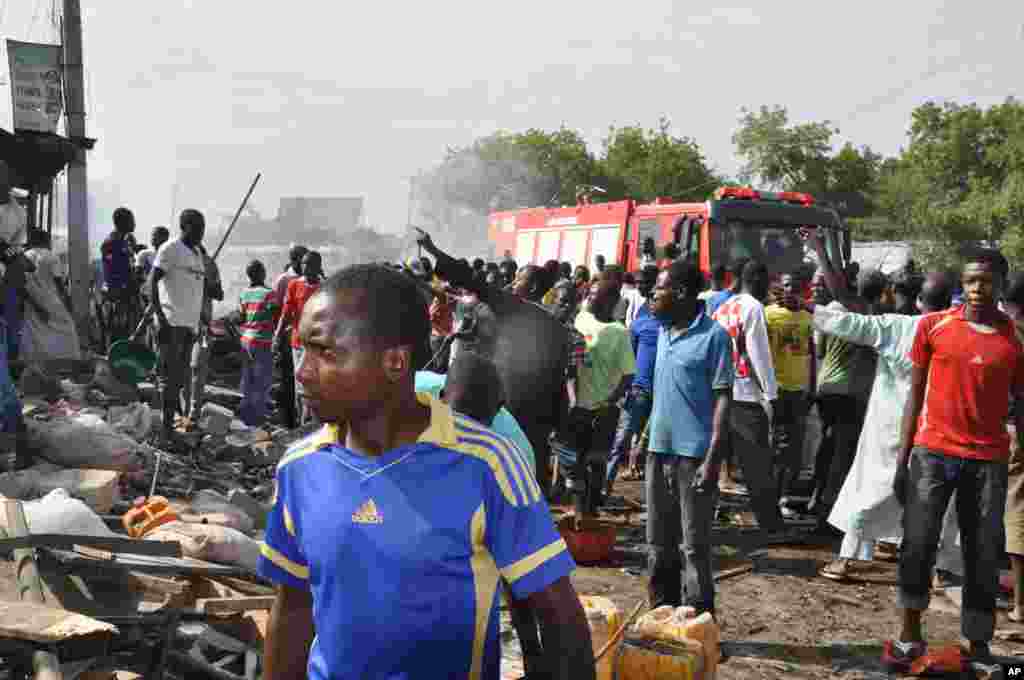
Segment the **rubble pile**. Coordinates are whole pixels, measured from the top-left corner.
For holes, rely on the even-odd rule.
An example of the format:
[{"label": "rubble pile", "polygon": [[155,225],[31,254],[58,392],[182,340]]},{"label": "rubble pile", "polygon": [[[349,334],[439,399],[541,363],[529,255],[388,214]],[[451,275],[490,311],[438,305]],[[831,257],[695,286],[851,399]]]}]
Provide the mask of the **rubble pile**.
[{"label": "rubble pile", "polygon": [[23,394],[26,444],[34,462],[29,468],[0,474],[0,648],[0,680],[35,677],[41,663],[58,664],[65,677],[114,678],[114,671],[157,677],[259,678],[262,642],[274,590],[254,574],[272,491],[275,466],[290,444],[309,432],[246,428],[235,416],[241,394],[209,385],[200,422],[180,421],[175,446],[158,445],[159,403],[155,384],[124,385],[100,358],[65,370],[63,376],[34,366],[23,371],[18,385]]}]

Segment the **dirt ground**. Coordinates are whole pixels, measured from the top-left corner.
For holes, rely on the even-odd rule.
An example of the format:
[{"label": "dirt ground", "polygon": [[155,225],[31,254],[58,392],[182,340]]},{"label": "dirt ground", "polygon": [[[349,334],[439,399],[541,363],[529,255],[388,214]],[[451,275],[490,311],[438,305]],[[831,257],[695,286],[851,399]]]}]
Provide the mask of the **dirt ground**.
[{"label": "dirt ground", "polygon": [[[717,585],[717,615],[722,628],[722,653],[728,657],[717,675],[722,680],[747,680],[751,678],[872,679],[889,677],[879,662],[883,641],[898,632],[895,562],[876,562],[858,574],[872,582],[835,583],[819,576],[818,571],[832,558],[839,544],[794,528],[800,544],[760,546],[756,531],[740,531],[716,523],[715,573],[731,573],[747,565],[752,570],[722,579]],[[630,515],[628,525],[621,530],[613,561],[607,565],[579,567],[573,579],[579,593],[609,597],[627,615],[646,595],[642,553],[644,517],[638,511]],[[959,641],[959,608],[948,595],[936,593],[925,619],[927,635],[932,649]],[[993,653],[1008,660],[1024,661],[1024,643],[997,639],[993,644]],[[619,481],[615,493],[642,503],[642,482]],[[1009,623],[1003,609],[997,619],[997,638],[1015,630],[1024,638],[1024,627]],[[723,497],[723,503],[742,503],[742,498]]]},{"label": "dirt ground", "polygon": [[[715,574],[731,574],[717,583],[716,614],[722,628],[722,652],[726,659],[717,673],[720,680],[748,680],[754,678],[877,680],[891,677],[879,663],[883,642],[898,632],[898,613],[896,607],[896,563],[879,561],[858,572],[863,580],[838,584],[817,575],[839,550],[839,540],[812,536],[808,529],[794,525],[793,534],[797,540],[784,545],[763,545],[756,530],[715,522]],[[608,514],[621,523],[615,554],[608,564],[579,567],[572,578],[579,594],[604,596],[616,603],[626,616],[646,595],[644,568],[644,514],[639,509],[626,513],[613,511]],[[932,650],[958,642],[959,636],[959,605],[947,594],[935,593],[925,619],[926,633]],[[991,649],[1003,661],[1024,662],[1024,626],[1008,622],[1005,607],[997,617],[997,633]],[[615,492],[636,504],[643,504],[643,482],[619,480]],[[210,383],[237,390],[237,375],[230,365],[216,371]],[[731,510],[746,510],[746,497],[723,495],[721,504]],[[809,459],[817,443],[811,435],[807,447]],[[1004,639],[1016,631],[1019,642]]]}]

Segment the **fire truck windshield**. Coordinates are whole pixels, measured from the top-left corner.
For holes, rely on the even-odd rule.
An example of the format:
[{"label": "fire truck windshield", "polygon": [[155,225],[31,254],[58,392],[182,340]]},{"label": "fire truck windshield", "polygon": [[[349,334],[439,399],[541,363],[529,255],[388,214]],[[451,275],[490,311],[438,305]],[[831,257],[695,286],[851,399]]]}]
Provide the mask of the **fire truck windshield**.
[{"label": "fire truck windshield", "polygon": [[[772,275],[780,274],[815,265],[815,255],[801,240],[795,226],[786,224],[772,224],[735,220],[731,220],[721,229],[711,229],[711,266],[722,264],[728,265],[740,258],[749,258],[759,260],[767,265]],[[830,258],[835,262],[842,262],[842,254],[834,252],[834,246],[830,241]]]}]

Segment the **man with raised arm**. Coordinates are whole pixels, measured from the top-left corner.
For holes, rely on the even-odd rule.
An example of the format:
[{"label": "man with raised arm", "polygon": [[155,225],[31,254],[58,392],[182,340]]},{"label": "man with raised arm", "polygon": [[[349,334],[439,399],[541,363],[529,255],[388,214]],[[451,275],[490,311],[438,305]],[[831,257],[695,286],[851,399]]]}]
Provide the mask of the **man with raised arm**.
[{"label": "man with raised arm", "polygon": [[[860,562],[872,561],[876,540],[898,538],[902,533],[902,512],[891,488],[901,445],[900,429],[911,378],[910,351],[918,325],[924,316],[897,314],[866,315],[816,304],[813,318],[815,330],[856,345],[871,348],[878,353],[876,373],[854,461],[828,518],[828,523],[845,533],[838,558],[824,568],[820,575],[835,581],[846,581]],[[952,283],[946,275],[934,272],[926,278],[917,303],[920,314],[929,314],[947,309],[951,301]],[[956,539],[958,531],[954,513],[947,513],[937,565],[940,571],[962,573],[962,561]],[[818,254],[820,279],[845,298],[846,276],[838,272],[829,258],[823,241],[816,230],[801,234]]]}]

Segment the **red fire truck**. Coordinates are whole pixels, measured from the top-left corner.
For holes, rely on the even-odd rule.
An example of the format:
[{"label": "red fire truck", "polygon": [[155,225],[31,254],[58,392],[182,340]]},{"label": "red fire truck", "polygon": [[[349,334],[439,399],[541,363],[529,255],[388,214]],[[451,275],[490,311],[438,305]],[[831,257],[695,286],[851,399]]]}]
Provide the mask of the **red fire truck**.
[{"label": "red fire truck", "polygon": [[661,198],[648,205],[626,200],[603,203],[582,203],[569,207],[520,209],[492,213],[489,218],[489,234],[498,254],[511,253],[518,264],[543,264],[549,260],[568,261],[574,266],[585,265],[592,269],[597,255],[603,255],[607,263],[619,263],[629,271],[639,270],[644,242],[650,239],[659,249],[667,243],[676,243],[683,257],[694,258],[706,276],[718,264],[728,264],[738,257],[753,257],[767,264],[773,276],[795,269],[810,261],[808,250],[795,231],[800,227],[814,225],[836,232],[841,253],[829,253],[835,263],[849,262],[851,244],[848,229],[835,209],[816,203],[811,195],[795,192],[765,192],[746,187],[721,187],[704,203],[675,203]]}]

